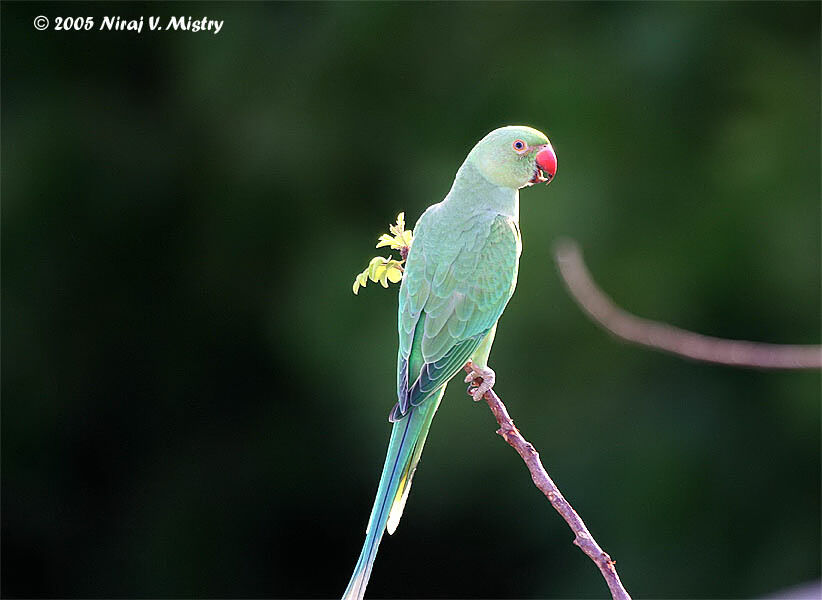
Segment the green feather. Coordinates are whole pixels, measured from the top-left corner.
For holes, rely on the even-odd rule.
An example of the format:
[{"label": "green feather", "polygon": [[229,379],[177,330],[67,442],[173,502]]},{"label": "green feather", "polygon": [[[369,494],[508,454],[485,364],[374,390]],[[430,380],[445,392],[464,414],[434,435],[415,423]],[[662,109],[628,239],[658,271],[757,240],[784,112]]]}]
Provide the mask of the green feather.
[{"label": "green feather", "polygon": [[366,531],[366,539],[343,599],[359,599],[363,596],[380,542],[391,517],[389,533],[393,533],[404,507],[410,485],[434,416],[445,389],[444,386],[438,394],[419,407],[412,408],[402,420],[394,423],[386,457],[376,497]]},{"label": "green feather", "polygon": [[[519,210],[519,188],[528,185],[535,172],[535,158],[539,145],[549,144],[544,134],[527,127],[505,127],[490,133],[474,147],[459,170],[449,193],[443,201],[428,208],[417,223],[399,294],[398,327],[399,339],[397,385],[397,402],[390,416],[393,427],[386,458],[364,545],[344,598],[362,599],[384,531],[394,532],[403,510],[424,443],[448,381],[461,370],[470,357],[484,367],[496,330],[496,324],[515,289],[521,245],[518,226]],[[512,143],[523,139],[530,149],[526,152],[512,152]]]}]

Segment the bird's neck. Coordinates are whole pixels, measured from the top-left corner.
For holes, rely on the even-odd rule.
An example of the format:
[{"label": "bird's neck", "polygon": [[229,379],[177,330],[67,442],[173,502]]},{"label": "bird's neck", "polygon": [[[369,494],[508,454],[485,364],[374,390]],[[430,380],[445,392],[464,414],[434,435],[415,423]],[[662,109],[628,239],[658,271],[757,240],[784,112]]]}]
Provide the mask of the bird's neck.
[{"label": "bird's neck", "polygon": [[471,162],[466,161],[458,171],[451,189],[445,199],[443,203],[460,211],[464,210],[473,212],[479,210],[493,212],[507,216],[517,221],[519,220],[519,190],[498,186],[488,181]]}]

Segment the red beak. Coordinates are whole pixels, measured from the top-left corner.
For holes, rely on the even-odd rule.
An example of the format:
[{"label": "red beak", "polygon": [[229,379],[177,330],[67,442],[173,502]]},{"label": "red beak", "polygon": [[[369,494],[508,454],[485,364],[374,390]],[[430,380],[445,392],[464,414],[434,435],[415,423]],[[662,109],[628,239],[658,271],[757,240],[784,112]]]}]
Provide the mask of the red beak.
[{"label": "red beak", "polygon": [[548,181],[550,182],[556,174],[557,168],[557,157],[552,147],[548,143],[536,154],[536,164],[545,174]]}]

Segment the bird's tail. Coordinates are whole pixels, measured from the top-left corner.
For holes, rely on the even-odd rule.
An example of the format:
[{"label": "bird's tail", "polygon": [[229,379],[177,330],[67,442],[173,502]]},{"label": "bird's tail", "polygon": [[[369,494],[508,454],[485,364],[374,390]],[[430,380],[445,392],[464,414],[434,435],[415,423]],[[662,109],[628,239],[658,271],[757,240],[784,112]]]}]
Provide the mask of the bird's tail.
[{"label": "bird's tail", "polygon": [[343,595],[343,600],[359,600],[363,598],[380,542],[385,530],[393,534],[401,516],[419,458],[432,421],[444,392],[444,387],[417,407],[412,407],[404,418],[394,423],[386,457],[376,497],[367,528],[365,541],[350,581]]}]

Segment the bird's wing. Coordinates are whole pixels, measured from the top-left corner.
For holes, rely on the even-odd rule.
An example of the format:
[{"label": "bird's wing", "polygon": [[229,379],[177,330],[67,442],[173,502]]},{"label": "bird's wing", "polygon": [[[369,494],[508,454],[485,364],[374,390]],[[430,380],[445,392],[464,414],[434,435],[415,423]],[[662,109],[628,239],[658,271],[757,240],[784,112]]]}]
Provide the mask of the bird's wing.
[{"label": "bird's wing", "polygon": [[449,232],[450,236],[447,245],[426,239],[428,234],[423,227],[412,248],[400,293],[399,309],[398,403],[392,414],[392,419],[401,418],[411,406],[418,405],[443,385],[461,369],[502,313],[515,288],[521,244],[516,222],[504,215],[476,214],[464,223],[461,229]]}]

